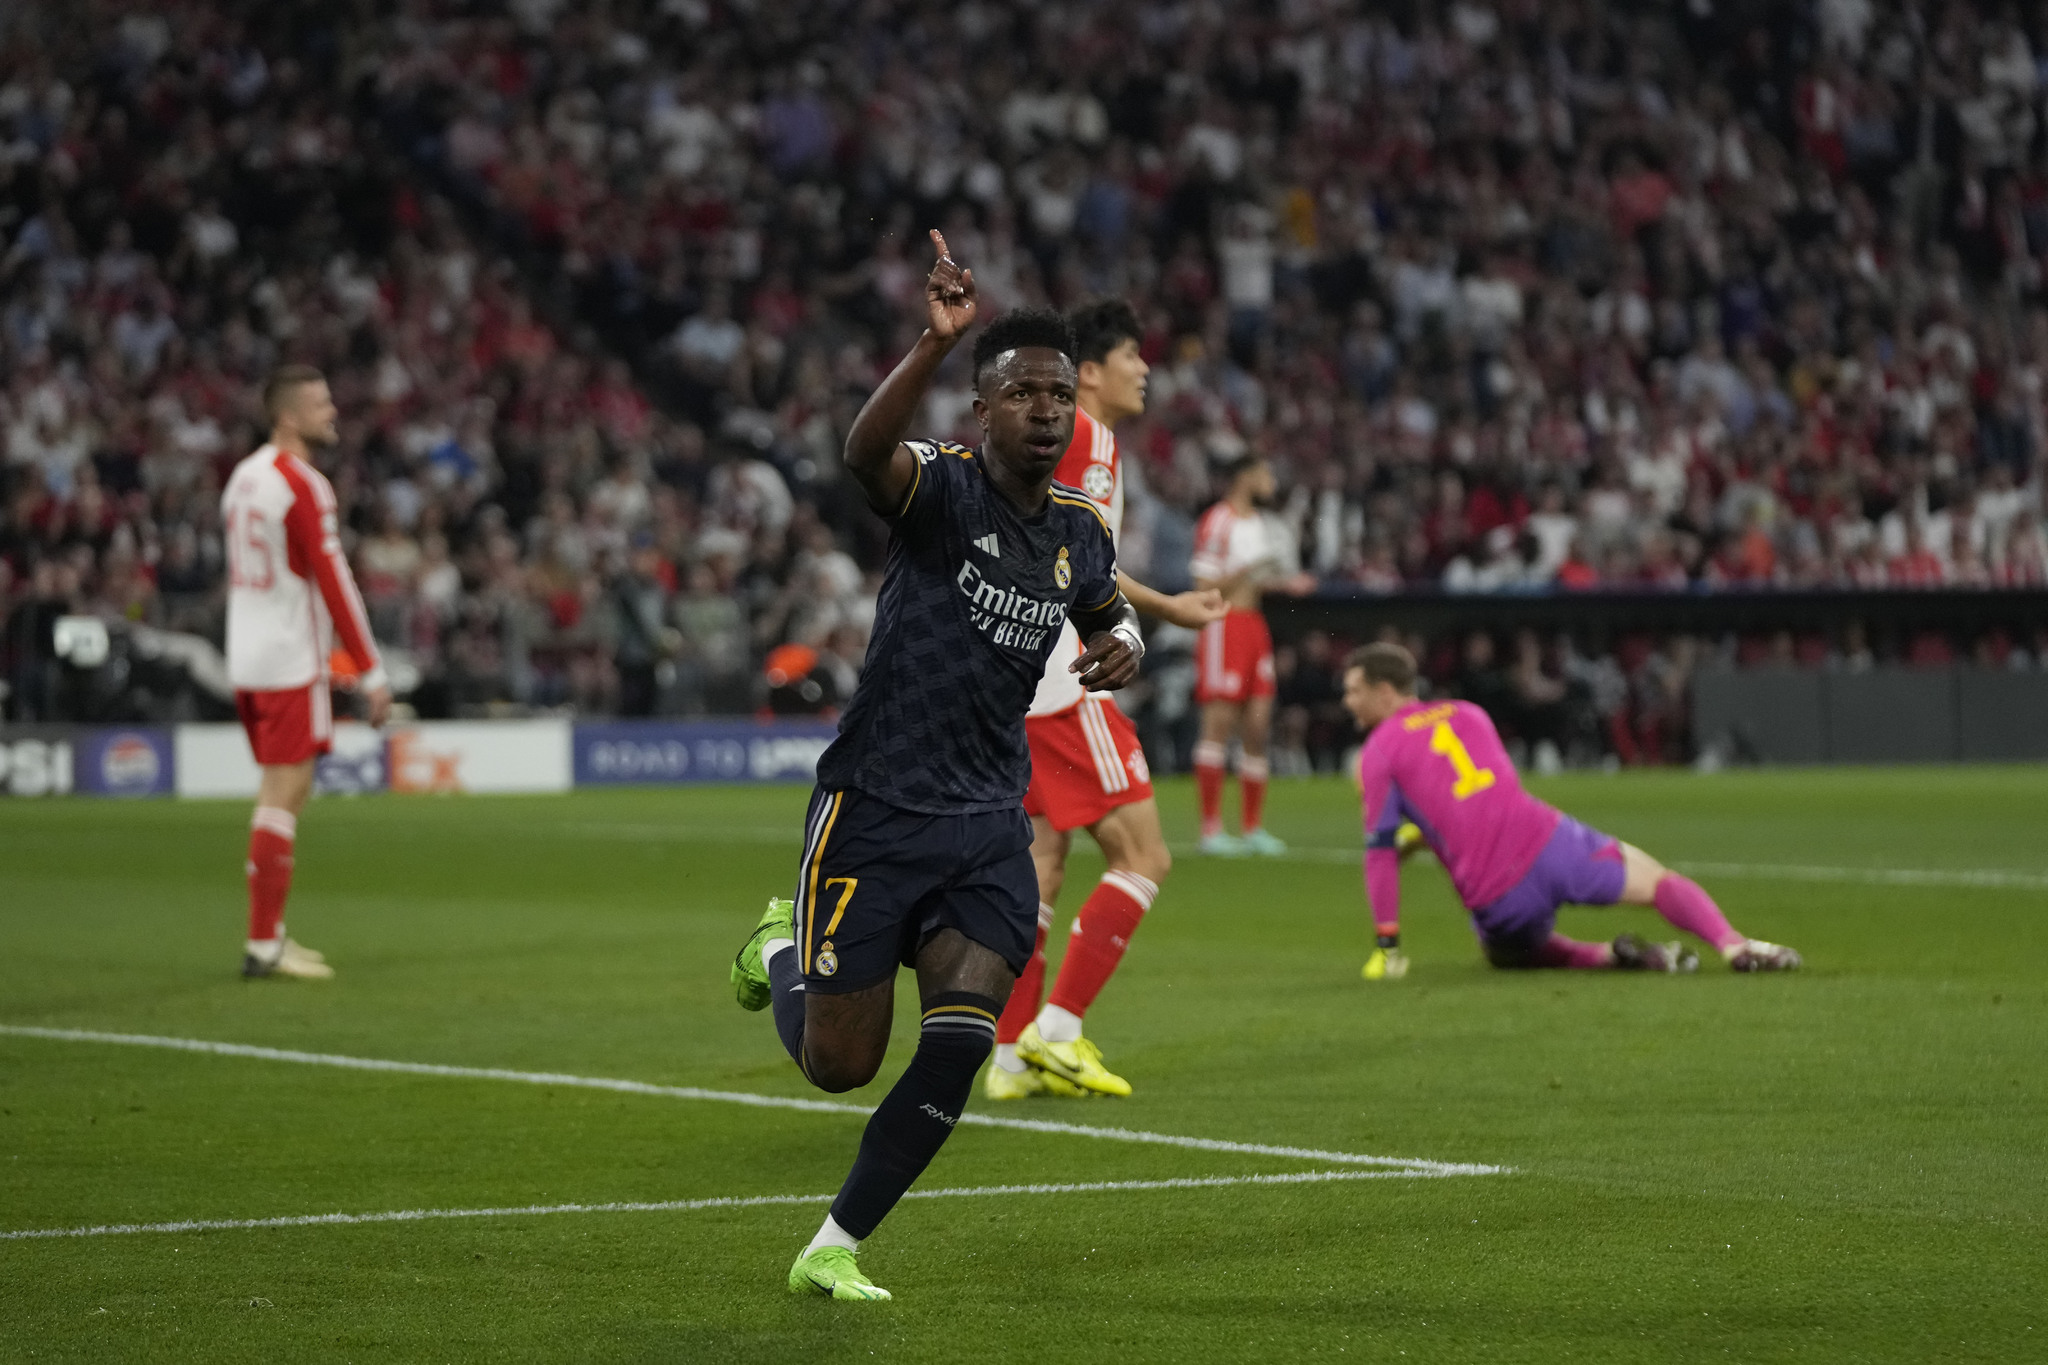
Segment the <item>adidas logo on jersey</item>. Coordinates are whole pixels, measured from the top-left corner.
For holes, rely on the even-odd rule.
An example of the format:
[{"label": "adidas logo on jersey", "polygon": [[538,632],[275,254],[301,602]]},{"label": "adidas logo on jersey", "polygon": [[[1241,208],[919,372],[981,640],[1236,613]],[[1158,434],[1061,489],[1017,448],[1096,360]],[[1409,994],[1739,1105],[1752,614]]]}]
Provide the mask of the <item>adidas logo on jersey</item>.
[{"label": "adidas logo on jersey", "polygon": [[993,532],[973,540],[973,544],[976,548],[992,556],[1000,557],[999,547],[997,537]]}]

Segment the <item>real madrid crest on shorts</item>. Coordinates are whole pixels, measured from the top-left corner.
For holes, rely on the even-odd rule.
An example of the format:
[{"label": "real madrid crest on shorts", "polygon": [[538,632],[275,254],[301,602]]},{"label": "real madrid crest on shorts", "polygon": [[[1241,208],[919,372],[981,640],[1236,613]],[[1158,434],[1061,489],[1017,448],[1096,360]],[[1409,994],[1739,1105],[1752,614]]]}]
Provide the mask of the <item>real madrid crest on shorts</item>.
[{"label": "real madrid crest on shorts", "polygon": [[1054,568],[1053,575],[1056,586],[1063,591],[1071,585],[1072,573],[1068,549],[1063,545],[1059,551]]},{"label": "real madrid crest on shorts", "polygon": [[836,973],[838,962],[832,942],[828,940],[822,944],[814,960],[815,971],[819,976],[830,977]]}]

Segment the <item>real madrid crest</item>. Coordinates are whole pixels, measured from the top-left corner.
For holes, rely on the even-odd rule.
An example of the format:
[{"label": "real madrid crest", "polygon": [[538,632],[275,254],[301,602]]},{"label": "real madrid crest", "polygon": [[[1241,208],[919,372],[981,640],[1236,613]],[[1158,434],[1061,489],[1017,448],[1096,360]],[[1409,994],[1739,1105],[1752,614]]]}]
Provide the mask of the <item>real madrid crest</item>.
[{"label": "real madrid crest", "polygon": [[1068,548],[1062,545],[1058,553],[1053,573],[1055,584],[1061,590],[1067,589],[1071,584],[1072,574]]},{"label": "real madrid crest", "polygon": [[832,942],[828,940],[822,944],[814,962],[816,973],[824,978],[836,974],[838,963]]}]

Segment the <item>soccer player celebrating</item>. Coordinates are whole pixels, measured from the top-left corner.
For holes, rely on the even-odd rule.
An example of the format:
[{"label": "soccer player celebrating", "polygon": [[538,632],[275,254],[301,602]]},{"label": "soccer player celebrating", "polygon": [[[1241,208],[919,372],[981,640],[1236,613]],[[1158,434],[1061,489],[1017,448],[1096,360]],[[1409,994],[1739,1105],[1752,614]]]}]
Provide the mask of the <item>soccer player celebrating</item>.
[{"label": "soccer player celebrating", "polygon": [[1370,979],[1404,976],[1408,964],[1399,947],[1397,831],[1410,822],[1442,861],[1471,917],[1486,957],[1497,968],[1551,967],[1689,972],[1698,968],[1697,955],[1679,941],[1654,945],[1625,932],[1610,943],[1581,943],[1554,932],[1555,913],[1562,903],[1652,905],[1670,924],[1711,944],[1735,972],[1795,970],[1802,958],[1792,949],[1741,935],[1697,884],[1641,852],[1573,819],[1525,792],[1487,713],[1467,701],[1424,703],[1417,696],[1415,659],[1400,645],[1377,642],[1355,651],[1346,661],[1343,702],[1359,725],[1372,731],[1360,753],[1358,772],[1366,827],[1365,884],[1378,938],[1364,973]]},{"label": "soccer player celebrating", "polygon": [[[1108,1071],[1095,1044],[1082,1036],[1082,1018],[1120,962],[1134,930],[1154,899],[1171,864],[1143,752],[1134,728],[1110,696],[1086,691],[1067,665],[1084,650],[1070,623],[1046,667],[1025,723],[1033,767],[1024,805],[1032,820],[1040,905],[1036,945],[997,1024],[997,1047],[983,1087],[991,1101],[1037,1095],[1130,1094],[1129,1083]],[[1102,300],[1072,312],[1079,361],[1074,437],[1055,473],[1056,483],[1078,489],[1101,507],[1113,539],[1120,533],[1124,504],[1121,453],[1112,433],[1115,423],[1143,412],[1148,367],[1138,351],[1141,328],[1135,311],[1123,300]],[[1039,1009],[1046,967],[1045,946],[1076,828],[1086,828],[1102,850],[1108,868],[1079,911],[1049,1000]],[[1214,589],[1166,596],[1119,572],[1120,585],[1137,610],[1195,630],[1223,617],[1225,607]]]},{"label": "soccer player celebrating", "polygon": [[932,233],[940,257],[926,284],[926,332],[865,404],[846,437],[844,464],[892,531],[868,660],[833,744],[821,757],[807,821],[796,903],[774,899],[730,973],[743,1008],[771,1005],[782,1043],[813,1085],[836,1094],[866,1084],[879,1070],[889,1036],[898,963],[915,968],[922,1005],[920,1037],[911,1063],[870,1119],[851,1170],[818,1234],[790,1269],[789,1290],[857,1301],[889,1298],[860,1271],[854,1253],[938,1152],[958,1119],[994,1041],[995,1021],[1033,950],[1038,899],[1029,821],[1021,808],[1031,769],[1023,719],[1065,621],[1073,619],[1089,648],[1068,665],[1086,690],[1114,690],[1134,679],[1143,650],[1136,614],[1118,585],[1109,528],[1093,502],[1052,480],[1073,435],[1076,383],[1072,329],[1057,312],[1014,311],[991,322],[973,346],[974,411],[986,439],[980,449],[903,438],[937,370],[975,318],[975,282]]},{"label": "soccer player celebrating", "polygon": [[308,366],[288,365],[274,372],[262,398],[272,427],[271,441],[238,463],[223,492],[221,506],[230,582],[226,632],[229,673],[239,714],[261,774],[246,863],[250,908],[243,976],[324,979],[334,975],[322,956],[288,937],[282,919],[293,871],[296,822],[312,791],[316,759],[331,748],[330,660],[337,638],[357,671],[372,725],[385,722],[392,699],[359,593],[339,544],[335,495],[328,481],[311,463],[312,452],[336,442],[337,409],[323,375]]},{"label": "soccer player celebrating", "polygon": [[[1263,828],[1263,809],[1269,774],[1267,753],[1276,690],[1272,638],[1259,606],[1263,591],[1281,584],[1284,574],[1277,542],[1260,510],[1277,489],[1270,466],[1256,455],[1245,455],[1226,469],[1227,493],[1198,520],[1191,571],[1197,587],[1220,590],[1229,608],[1227,616],[1205,628],[1198,644],[1196,699],[1201,706],[1200,736],[1193,753],[1201,820],[1201,852],[1220,856],[1285,854],[1286,844]],[[1241,835],[1233,838],[1223,827],[1221,809],[1228,745],[1234,737],[1240,744],[1238,771],[1242,802]],[[1297,579],[1287,585],[1295,590],[1305,586]]]}]

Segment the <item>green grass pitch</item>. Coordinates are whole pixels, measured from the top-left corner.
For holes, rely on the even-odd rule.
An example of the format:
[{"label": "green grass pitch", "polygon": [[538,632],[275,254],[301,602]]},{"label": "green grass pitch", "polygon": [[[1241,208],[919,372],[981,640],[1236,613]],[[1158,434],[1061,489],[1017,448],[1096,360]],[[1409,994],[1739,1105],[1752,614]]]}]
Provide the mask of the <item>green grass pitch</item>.
[{"label": "green grass pitch", "polygon": [[[1365,985],[1355,798],[1339,780],[1277,783],[1269,823],[1303,855],[1274,863],[1182,860],[1089,1023],[1134,1098],[1030,1102],[994,1112],[1243,1142],[1512,1167],[1509,1174],[907,1200],[865,1247],[862,1265],[899,1297],[876,1307],[789,1297],[782,1277],[822,1215],[822,1203],[0,1240],[0,1359],[93,1361],[794,1360],[978,1361],[2048,1360],[2048,769],[1944,769],[1574,777],[1538,785],[1568,810],[1699,874],[1741,928],[1800,947],[1809,969],[1787,978],[1503,974],[1486,970],[1433,862],[1407,870],[1407,981]],[[238,980],[244,806],[222,803],[0,803],[0,1024],[202,1039],[335,1054],[806,1097],[767,1020],[733,1006],[725,967],[768,895],[792,882],[805,791],[783,788],[582,793],[559,798],[322,800],[304,819],[291,928],[338,965],[327,985]],[[0,1231],[195,1220],[831,1193],[854,1152],[858,1117],[561,1086],[358,1070],[0,1033]],[[962,1125],[920,1188],[1159,1180],[1327,1170],[1327,1162]],[[1649,912],[1573,910],[1562,927],[1587,937],[1658,928]],[[881,1083],[847,1099],[874,1104],[915,1040],[907,998]],[[1191,791],[1162,787],[1170,835],[1192,835]],[[1062,909],[1070,914],[1101,864],[1079,853]]]}]

